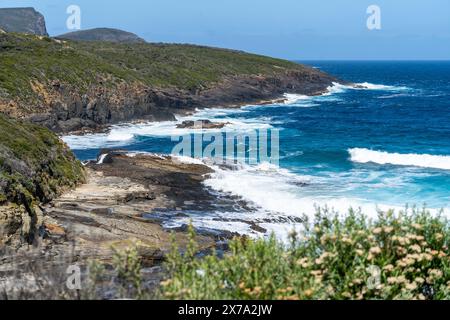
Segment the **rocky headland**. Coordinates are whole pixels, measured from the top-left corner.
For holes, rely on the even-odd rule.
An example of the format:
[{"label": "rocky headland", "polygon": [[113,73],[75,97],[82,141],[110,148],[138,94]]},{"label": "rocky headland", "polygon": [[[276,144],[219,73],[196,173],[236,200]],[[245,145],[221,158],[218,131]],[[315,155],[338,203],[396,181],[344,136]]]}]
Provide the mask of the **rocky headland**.
[{"label": "rocky headland", "polygon": [[44,16],[33,8],[0,8],[0,29],[6,32],[15,32],[19,33],[32,34],[40,36],[48,36],[45,20]]},{"label": "rocky headland", "polygon": [[146,41],[135,34],[121,30],[117,29],[109,28],[95,28],[93,29],[76,31],[57,36],[56,38],[59,39],[79,41],[102,41],[120,43],[130,43],[128,44],[137,43],[145,43]]},{"label": "rocky headland", "polygon": [[11,117],[25,119],[60,133],[88,130],[98,130],[112,124],[139,120],[150,121],[175,120],[175,114],[189,114],[198,109],[218,107],[237,107],[247,104],[265,103],[281,97],[286,93],[313,95],[321,94],[339,80],[318,70],[292,62],[230,50],[189,45],[142,43],[117,43],[105,41],[70,41],[30,35],[0,33],[0,68],[0,111]]}]

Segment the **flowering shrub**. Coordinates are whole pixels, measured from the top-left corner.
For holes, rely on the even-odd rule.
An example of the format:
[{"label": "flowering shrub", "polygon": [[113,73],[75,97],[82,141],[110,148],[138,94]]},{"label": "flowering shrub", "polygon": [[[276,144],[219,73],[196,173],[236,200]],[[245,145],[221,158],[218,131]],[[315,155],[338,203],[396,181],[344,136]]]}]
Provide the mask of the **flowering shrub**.
[{"label": "flowering shrub", "polygon": [[419,211],[414,209],[396,213],[392,211],[380,213],[377,219],[371,220],[359,212],[350,211],[345,217],[325,210],[318,210],[313,222],[304,222],[304,229],[301,234],[291,233],[289,245],[281,243],[272,236],[267,239],[252,240],[237,238],[230,242],[230,251],[221,257],[214,253],[202,258],[195,258],[196,245],[193,239],[194,233],[191,227],[191,243],[184,254],[180,254],[175,245],[166,263],[171,277],[161,283],[161,293],[167,299],[450,299],[450,257],[448,248],[450,240],[449,221],[441,216],[433,216],[425,210]]}]

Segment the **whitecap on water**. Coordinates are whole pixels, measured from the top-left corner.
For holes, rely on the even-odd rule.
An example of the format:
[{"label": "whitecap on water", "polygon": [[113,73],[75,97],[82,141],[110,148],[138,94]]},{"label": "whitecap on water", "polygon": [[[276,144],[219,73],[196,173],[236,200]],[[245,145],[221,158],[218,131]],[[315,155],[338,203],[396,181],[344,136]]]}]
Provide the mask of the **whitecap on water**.
[{"label": "whitecap on water", "polygon": [[382,151],[376,151],[363,148],[354,148],[348,150],[351,158],[351,161],[361,163],[374,163],[382,165],[389,164],[403,166],[412,166],[426,168],[430,168],[446,170],[450,170],[450,156],[448,155],[413,154],[390,153]]}]

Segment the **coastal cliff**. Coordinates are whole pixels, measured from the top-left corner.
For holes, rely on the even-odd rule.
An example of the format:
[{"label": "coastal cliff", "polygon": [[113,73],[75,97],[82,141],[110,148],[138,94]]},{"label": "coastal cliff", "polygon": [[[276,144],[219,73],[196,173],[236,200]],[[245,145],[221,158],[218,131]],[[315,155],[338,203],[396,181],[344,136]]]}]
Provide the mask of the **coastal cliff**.
[{"label": "coastal cliff", "polygon": [[285,93],[294,93],[312,95],[323,93],[337,79],[318,70],[288,61],[229,50],[190,45],[137,43],[125,44],[97,41],[68,41],[36,36],[0,33],[0,111],[13,117],[26,119],[61,133],[87,129],[97,130],[103,126],[116,123],[137,120],[161,121],[174,119],[175,115],[189,113],[199,108],[214,107],[232,107],[280,98]]},{"label": "coastal cliff", "polygon": [[66,190],[84,181],[84,170],[81,164],[67,147],[56,135],[45,128],[35,125],[11,119],[0,114],[0,245],[7,244],[19,244],[23,242],[32,242],[42,219],[41,203],[47,203]]},{"label": "coastal cliff", "polygon": [[7,32],[15,32],[20,33],[33,34],[43,36],[48,36],[45,20],[44,16],[33,8],[0,8],[0,29],[1,29]]}]

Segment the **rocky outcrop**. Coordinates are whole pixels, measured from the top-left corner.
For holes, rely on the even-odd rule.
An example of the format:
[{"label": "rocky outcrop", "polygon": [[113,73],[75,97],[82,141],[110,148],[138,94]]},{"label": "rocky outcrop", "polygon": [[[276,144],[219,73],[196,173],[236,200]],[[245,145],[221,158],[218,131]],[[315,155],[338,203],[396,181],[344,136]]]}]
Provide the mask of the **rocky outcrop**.
[{"label": "rocky outcrop", "polygon": [[71,40],[78,41],[102,41],[120,43],[145,43],[145,40],[139,37],[135,34],[121,30],[109,28],[94,28],[96,29],[82,30],[68,33],[55,37],[61,39]]},{"label": "rocky outcrop", "polygon": [[[100,164],[93,162],[87,165],[87,182],[75,189],[64,193],[43,208],[44,216],[41,230],[42,244],[47,246],[60,255],[74,249],[79,259],[99,259],[107,261],[111,259],[113,247],[125,247],[139,240],[143,257],[150,260],[161,259],[171,248],[170,233],[161,226],[159,212],[164,211],[171,212],[175,215],[182,215],[188,203],[194,202],[208,205],[215,198],[201,185],[206,175],[212,171],[204,165],[182,163],[173,158],[154,155],[126,155],[125,152],[103,150],[107,155]],[[198,238],[203,249],[215,246],[214,238],[205,235]],[[185,246],[188,240],[186,232],[178,232],[174,235],[179,245]]]},{"label": "rocky outcrop", "polygon": [[238,76],[227,78],[204,90],[194,92],[172,88],[155,88],[130,85],[126,84],[112,90],[100,86],[92,88],[87,95],[80,96],[61,86],[53,87],[51,94],[54,98],[48,112],[28,115],[27,119],[33,122],[47,127],[56,132],[64,133],[77,131],[90,130],[98,131],[107,125],[137,120],[154,121],[174,121],[177,114],[191,114],[197,109],[216,107],[234,108],[247,104],[265,104],[279,98],[285,93],[295,93],[309,95],[317,95],[325,92],[336,79],[325,74],[315,73],[307,74],[303,71],[293,71],[269,76]]},{"label": "rocky outcrop", "polygon": [[20,33],[33,34],[43,36],[48,36],[44,16],[33,8],[0,8],[0,28],[7,32],[15,32]]},{"label": "rocky outcrop", "polygon": [[194,121],[188,120],[189,121],[184,121],[176,126],[179,129],[221,129],[225,127],[228,123],[218,123],[212,122],[209,120],[198,120]]},{"label": "rocky outcrop", "polygon": [[56,135],[45,128],[15,120],[10,119],[0,114],[0,243],[17,244],[23,242],[33,242],[42,220],[42,213],[39,204],[48,202],[66,190],[84,181],[84,170],[81,164],[67,147]]}]

